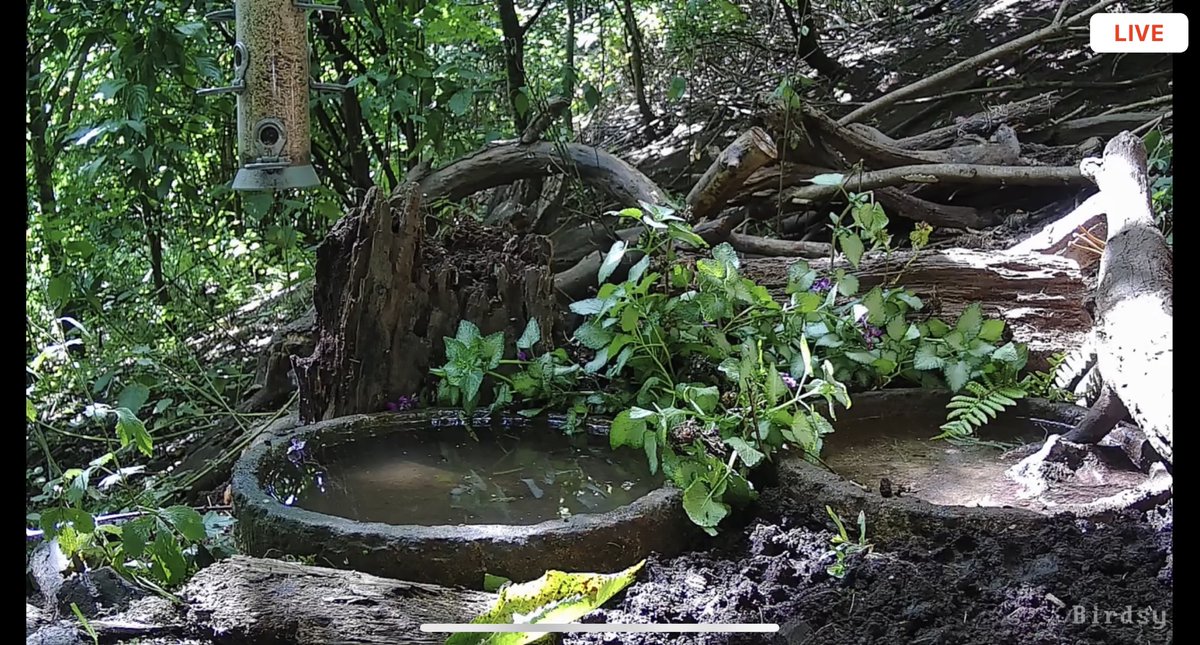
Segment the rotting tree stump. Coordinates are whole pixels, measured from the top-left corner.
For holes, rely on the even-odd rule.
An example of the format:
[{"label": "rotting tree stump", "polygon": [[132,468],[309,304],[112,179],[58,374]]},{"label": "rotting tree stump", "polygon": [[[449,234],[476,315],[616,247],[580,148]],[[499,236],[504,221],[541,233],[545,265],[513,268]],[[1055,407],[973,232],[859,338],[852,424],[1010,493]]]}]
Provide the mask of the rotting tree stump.
[{"label": "rotting tree stump", "polygon": [[444,354],[443,337],[453,337],[461,320],[473,321],[484,334],[505,331],[508,349],[531,317],[539,322],[543,341],[549,339],[555,316],[549,242],[541,236],[499,236],[464,218],[451,227],[445,239],[435,241],[426,235],[420,188],[411,183],[387,198],[376,189],[369,190],[362,205],[346,215],[318,248],[314,292],[317,342],[309,357],[292,357],[299,389],[300,416],[304,423],[383,409],[387,401],[418,392],[427,384],[428,372]]}]

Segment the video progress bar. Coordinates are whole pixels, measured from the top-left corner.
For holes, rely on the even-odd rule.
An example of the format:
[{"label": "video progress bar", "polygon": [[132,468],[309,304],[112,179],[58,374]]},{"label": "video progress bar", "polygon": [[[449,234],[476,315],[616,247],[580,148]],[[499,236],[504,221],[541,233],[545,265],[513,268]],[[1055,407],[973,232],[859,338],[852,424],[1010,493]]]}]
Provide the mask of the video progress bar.
[{"label": "video progress bar", "polygon": [[485,633],[504,632],[529,633],[564,633],[575,632],[598,633],[672,632],[687,633],[774,633],[779,631],[779,624],[681,624],[421,624],[421,632]]}]

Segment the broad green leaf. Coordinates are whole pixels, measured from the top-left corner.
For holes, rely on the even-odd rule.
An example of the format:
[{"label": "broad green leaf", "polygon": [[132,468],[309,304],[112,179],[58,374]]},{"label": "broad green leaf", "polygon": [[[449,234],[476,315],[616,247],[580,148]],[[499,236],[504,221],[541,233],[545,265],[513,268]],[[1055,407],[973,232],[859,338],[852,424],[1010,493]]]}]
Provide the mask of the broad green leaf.
[{"label": "broad green leaf", "polygon": [[991,319],[983,322],[978,336],[981,340],[992,342],[1000,339],[1005,325],[1004,321],[1000,319]]},{"label": "broad green leaf", "polygon": [[737,272],[740,265],[740,261],[734,248],[729,243],[723,243],[712,249],[712,257],[719,262],[722,267],[726,269],[725,277]]},{"label": "broad green leaf", "polygon": [[1010,342],[997,349],[991,354],[991,358],[998,361],[1006,363],[1016,363],[1020,361],[1021,357],[1017,347],[1014,343]]},{"label": "broad green leaf", "polygon": [[695,480],[685,491],[683,495],[683,505],[686,513],[693,522],[702,528],[712,531],[729,512],[728,506],[716,501],[707,483],[702,480]]},{"label": "broad green leaf", "polygon": [[202,517],[198,512],[187,506],[176,505],[161,509],[161,513],[176,530],[187,539],[196,542],[204,540],[206,533]]},{"label": "broad green leaf", "polygon": [[966,384],[970,377],[970,366],[965,362],[959,361],[944,365],[944,376],[951,391],[956,392],[962,389]]},{"label": "broad green leaf", "polygon": [[485,573],[484,576],[484,590],[490,592],[495,592],[505,585],[512,581],[508,578]]},{"label": "broad green leaf", "polygon": [[938,318],[932,318],[926,323],[931,337],[936,338],[943,338],[950,330],[949,326]]},{"label": "broad green leaf", "polygon": [[613,334],[599,324],[597,320],[593,320],[579,326],[576,330],[573,336],[577,340],[587,348],[598,351],[600,349],[607,346],[612,340]]},{"label": "broad green leaf", "polygon": [[463,403],[465,408],[472,408],[474,402],[477,398],[484,377],[483,372],[475,368],[463,373],[460,386],[463,392],[464,401]]},{"label": "broad green leaf", "polygon": [[147,456],[151,456],[153,451],[153,441],[144,424],[133,412],[126,408],[117,408],[113,410],[117,417],[116,430],[122,447],[133,443],[138,450]]},{"label": "broad green leaf", "polygon": [[982,325],[982,311],[980,303],[976,302],[967,306],[958,319],[955,329],[962,334],[964,338],[968,340],[976,338],[980,333]]},{"label": "broad green leaf", "polygon": [[738,437],[730,437],[725,440],[727,444],[731,446],[746,466],[752,468],[759,464],[765,458],[764,454],[742,438]]},{"label": "broad green leaf", "polygon": [[627,333],[632,333],[638,328],[639,314],[638,308],[631,304],[626,306],[621,312],[620,321],[620,326],[621,330]]},{"label": "broad green leaf", "polygon": [[583,87],[583,93],[585,101],[589,108],[592,109],[596,107],[601,101],[601,95],[595,86],[589,83],[585,83]]},{"label": "broad green leaf", "polygon": [[918,370],[923,370],[927,371],[941,369],[944,364],[944,360],[939,356],[935,347],[927,342],[919,345],[915,353],[913,367]]},{"label": "broad green leaf", "polygon": [[629,446],[635,448],[641,448],[646,428],[646,423],[644,419],[632,419],[630,411],[626,410],[616,416],[613,421],[609,431],[610,446],[614,449],[623,446]]},{"label": "broad green leaf", "polygon": [[838,238],[839,246],[852,266],[858,269],[862,257],[865,251],[864,245],[857,233],[850,232],[842,234]]},{"label": "broad green leaf", "polygon": [[28,397],[26,400],[26,414],[27,422],[34,422],[37,417],[37,413],[35,408],[31,400]]},{"label": "broad green leaf", "polygon": [[154,540],[146,547],[146,551],[152,556],[156,565],[155,570],[168,585],[174,585],[183,581],[187,574],[187,563],[177,540],[167,531],[157,531]]},{"label": "broad green leaf", "polygon": [[[559,624],[572,623],[599,607],[630,584],[644,565],[644,561],[615,574],[572,573],[550,570],[537,580],[509,586],[501,589],[494,605],[486,612],[471,621],[476,624],[511,624],[519,621],[530,624]],[[528,633],[456,633],[445,641],[445,645],[524,645],[546,637],[546,632]]]},{"label": "broad green leaf", "polygon": [[608,360],[609,356],[608,346],[606,346],[599,349],[592,360],[587,363],[584,367],[584,372],[588,374],[594,374],[604,367]]},{"label": "broad green leaf", "polygon": [[536,319],[530,318],[522,334],[516,342],[516,347],[521,350],[531,349],[540,340],[541,334],[540,327]]},{"label": "broad green leaf", "polygon": [[856,351],[852,352],[847,352],[846,357],[860,364],[869,365],[873,363],[878,357],[871,352]]},{"label": "broad green leaf", "polygon": [[612,246],[603,260],[598,272],[598,283],[604,283],[619,265],[626,251],[626,243],[621,240],[617,240]]},{"label": "broad green leaf", "polygon": [[630,270],[628,276],[629,281],[637,283],[650,265],[650,255],[644,255]]},{"label": "broad green leaf", "polygon": [[839,294],[846,297],[852,296],[858,293],[860,286],[859,280],[856,276],[848,274],[840,278],[837,282],[837,289]]},{"label": "broad green leaf", "polygon": [[893,294],[895,298],[906,304],[915,311],[920,311],[923,307],[923,303],[920,298],[906,291],[901,290]]},{"label": "broad green leaf", "polygon": [[463,116],[470,108],[473,96],[471,90],[463,89],[455,93],[449,100],[447,106],[452,114],[456,116]]},{"label": "broad green leaf", "polygon": [[872,289],[863,297],[862,303],[868,313],[867,319],[871,324],[878,325],[883,323],[886,319],[887,312],[884,299],[881,288],[877,286]]},{"label": "broad green leaf", "polygon": [[481,333],[479,329],[473,322],[466,320],[462,320],[459,324],[455,338],[468,347],[481,338]]},{"label": "broad green leaf", "polygon": [[668,100],[675,101],[682,97],[686,89],[687,82],[683,76],[674,76],[671,81],[668,92]]},{"label": "broad green leaf", "polygon": [[594,315],[599,313],[604,310],[604,301],[598,298],[590,298],[583,300],[577,301],[571,304],[569,308],[574,313],[581,315]]},{"label": "broad green leaf", "polygon": [[125,387],[118,396],[117,407],[126,408],[136,413],[145,404],[149,397],[150,392],[148,387],[140,383],[134,382]]},{"label": "broad green leaf", "polygon": [[504,332],[496,332],[486,337],[481,340],[481,357],[487,361],[485,369],[495,369],[503,358],[504,348]]}]

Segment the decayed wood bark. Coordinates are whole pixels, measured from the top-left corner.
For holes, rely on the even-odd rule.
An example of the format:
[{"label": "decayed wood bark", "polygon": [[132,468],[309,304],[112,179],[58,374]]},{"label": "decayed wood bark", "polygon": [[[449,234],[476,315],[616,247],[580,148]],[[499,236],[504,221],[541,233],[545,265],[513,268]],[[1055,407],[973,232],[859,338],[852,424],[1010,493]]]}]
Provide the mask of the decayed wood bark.
[{"label": "decayed wood bark", "polygon": [[1081,229],[1100,236],[1106,235],[1104,216],[1104,203],[1101,195],[1097,194],[1088,198],[1069,213],[1061,218],[1048,224],[1028,238],[1010,248],[1015,253],[1039,253],[1059,255],[1073,259],[1083,268],[1093,264],[1097,258],[1095,253],[1072,243],[1081,235]]},{"label": "decayed wood bark", "polygon": [[[134,601],[125,612],[89,621],[103,643],[156,637],[166,643],[199,638],[207,642],[238,644],[246,643],[310,645],[348,644],[433,645],[444,643],[446,634],[420,632],[421,623],[466,623],[490,607],[495,594],[383,578],[359,572],[310,566],[276,560],[234,556],[201,570],[179,593],[180,606],[155,596]],[[73,619],[51,622],[27,606],[28,642],[63,644],[85,642]]]},{"label": "decayed wood bark", "polygon": [[[1028,343],[1032,366],[1041,369],[1048,355],[1078,344],[1091,328],[1091,319],[1083,303],[1089,287],[1074,262],[1053,256],[1026,255],[958,249],[924,251],[904,272],[899,283],[924,299],[927,313],[952,320],[971,302],[980,302],[986,315],[1003,317],[1015,341]],[[743,260],[741,273],[765,286],[782,299],[787,282],[787,269],[796,260],[785,258],[764,258]],[[865,259],[857,271],[840,261],[835,265],[855,272],[864,290],[893,279],[910,257],[910,252],[895,252],[887,264],[879,257]],[[828,259],[808,261],[811,266],[819,271],[829,271]]]},{"label": "decayed wood bark", "polygon": [[1102,257],[1096,294],[1097,342],[1097,365],[1105,385],[1111,389],[1145,433],[1152,446],[1168,463],[1172,463],[1173,409],[1173,355],[1172,254],[1161,233],[1155,225],[1148,186],[1145,146],[1137,136],[1126,131],[1108,142],[1102,160],[1085,159],[1080,169],[1095,180],[1100,189],[1107,216],[1107,243]]},{"label": "decayed wood bark", "polygon": [[[411,183],[397,195],[387,200],[372,188],[362,206],[343,218],[318,249],[314,297],[318,338],[312,355],[293,360],[300,390],[300,414],[305,422],[381,410],[387,401],[417,392],[443,353],[443,337],[454,336],[460,320],[471,320],[486,334],[498,331],[518,334],[528,319],[538,319],[545,340],[549,338],[555,316],[548,242],[539,236],[512,237],[506,242],[479,238],[441,247],[425,239],[419,188]],[[471,252],[480,256],[465,262]]]},{"label": "decayed wood bark", "polygon": [[582,181],[600,190],[623,206],[637,207],[640,201],[660,204],[664,197],[660,189],[640,172],[613,155],[597,148],[575,143],[560,144],[543,142],[529,144],[514,141],[493,145],[455,161],[420,178],[418,182],[428,201],[444,198],[454,201],[487,189],[510,184],[520,180],[576,172]]},{"label": "decayed wood bark", "polygon": [[686,197],[686,203],[690,210],[692,222],[703,220],[719,211],[753,173],[775,159],[778,153],[771,137],[761,128],[753,127],[735,139],[714,161]]},{"label": "decayed wood bark", "polygon": [[494,598],[492,594],[382,578],[362,573],[238,556],[202,569],[181,593],[191,618],[210,628],[220,641],[233,642],[283,642],[305,644],[348,643],[429,644],[442,643],[447,635],[420,632],[421,623],[464,623],[486,610]]},{"label": "decayed wood bark", "polygon": [[992,107],[987,110],[962,119],[954,124],[902,139],[890,141],[897,147],[912,150],[932,150],[950,146],[963,134],[990,135],[1000,123],[1006,124],[1015,129],[1024,131],[1026,127],[1041,123],[1052,110],[1059,95],[1052,92],[1027,99],[1003,105]]}]

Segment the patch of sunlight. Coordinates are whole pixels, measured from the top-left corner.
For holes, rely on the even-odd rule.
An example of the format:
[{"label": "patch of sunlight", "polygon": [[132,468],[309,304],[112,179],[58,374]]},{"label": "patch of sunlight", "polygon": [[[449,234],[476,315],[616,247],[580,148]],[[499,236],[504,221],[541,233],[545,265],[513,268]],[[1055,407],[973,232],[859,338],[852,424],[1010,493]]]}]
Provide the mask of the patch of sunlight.
[{"label": "patch of sunlight", "polygon": [[891,55],[897,52],[897,48],[892,44],[882,43],[872,47],[858,50],[841,56],[839,60],[846,65],[858,62],[865,59],[874,59]]},{"label": "patch of sunlight", "polygon": [[1019,4],[1024,0],[997,0],[990,5],[981,9],[973,20],[975,22],[992,17],[998,14],[1004,13],[1008,13],[1011,18],[1017,13],[1011,10],[1014,6]]}]

